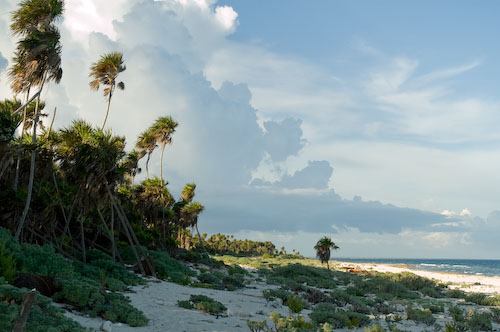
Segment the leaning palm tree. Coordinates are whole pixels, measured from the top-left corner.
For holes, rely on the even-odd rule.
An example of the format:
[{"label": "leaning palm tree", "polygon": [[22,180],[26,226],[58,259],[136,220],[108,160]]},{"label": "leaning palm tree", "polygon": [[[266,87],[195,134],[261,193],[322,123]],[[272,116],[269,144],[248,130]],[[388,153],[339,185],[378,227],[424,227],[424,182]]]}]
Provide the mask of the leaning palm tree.
[{"label": "leaning palm tree", "polygon": [[171,144],[172,140],[172,134],[175,133],[175,130],[178,124],[170,115],[165,117],[161,117],[157,119],[150,129],[152,134],[155,138],[157,143],[161,145],[160,174],[160,180],[163,181],[162,171],[163,169],[163,156],[165,148],[167,144]]},{"label": "leaning palm tree", "polygon": [[22,0],[19,4],[18,10],[14,11],[11,16],[12,22],[10,28],[14,35],[25,35],[30,33],[34,29],[43,30],[44,27],[49,25],[61,18],[64,10],[64,2],[61,0]]},{"label": "leaning palm tree", "polygon": [[147,154],[146,167],[146,178],[149,179],[149,171],[148,166],[151,154],[157,146],[156,139],[151,130],[149,129],[140,134],[138,138],[135,146],[139,153],[139,160]]},{"label": "leaning palm tree", "polygon": [[[26,83],[27,88],[38,87],[33,124],[32,143],[36,147],[37,122],[39,117],[38,108],[40,101],[40,95],[46,82],[53,80],[58,84],[62,77],[60,32],[52,23],[61,17],[63,10],[63,2],[56,0],[25,0],[19,5],[19,9],[13,12],[11,29],[14,34],[22,37],[17,46],[15,62],[11,71],[20,77],[22,84]],[[31,153],[30,173],[26,203],[14,237],[18,240],[26,219],[31,201],[35,167],[35,158],[36,148]]]},{"label": "leaning palm tree", "polygon": [[336,250],[340,248],[331,240],[331,238],[324,236],[326,237],[321,238],[314,247],[316,251],[317,256],[321,261],[321,263],[326,263],[327,265],[328,270],[330,270],[329,265],[329,261],[331,253],[331,249]]},{"label": "leaning palm tree", "polygon": [[107,53],[101,56],[101,58],[90,67],[90,72],[89,77],[93,78],[89,84],[91,89],[97,91],[101,85],[105,86],[103,93],[104,97],[107,97],[107,106],[105,118],[101,128],[103,131],[109,114],[110,105],[113,94],[116,87],[124,91],[125,86],[123,82],[117,82],[117,78],[120,73],[126,70],[123,59],[123,54],[120,52],[110,52],[112,53]]}]

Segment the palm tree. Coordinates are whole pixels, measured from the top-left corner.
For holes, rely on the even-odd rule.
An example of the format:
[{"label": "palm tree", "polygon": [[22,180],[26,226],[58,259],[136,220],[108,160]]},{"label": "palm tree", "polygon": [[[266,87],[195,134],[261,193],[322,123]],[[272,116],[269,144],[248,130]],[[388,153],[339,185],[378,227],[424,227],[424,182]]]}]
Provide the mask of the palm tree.
[{"label": "palm tree", "polygon": [[107,53],[101,56],[101,58],[90,67],[90,72],[89,77],[94,78],[89,84],[91,89],[97,91],[100,87],[102,85],[106,86],[103,91],[104,97],[107,97],[107,104],[106,115],[101,128],[102,131],[104,129],[108,116],[110,107],[111,99],[116,86],[123,91],[125,87],[124,82],[116,82],[118,75],[122,72],[126,70],[123,59],[123,54],[120,52],[110,52],[112,53]]},{"label": "palm tree", "polygon": [[[46,81],[54,80],[57,84],[62,78],[60,32],[52,23],[61,17],[64,7],[62,1],[54,0],[25,0],[19,4],[19,9],[13,12],[11,29],[14,34],[23,37],[18,43],[15,60],[10,73],[15,74],[26,88],[38,87],[38,96],[36,101],[33,125],[32,144],[36,146],[36,139],[38,116],[38,107],[40,103],[40,95]],[[35,169],[35,148],[31,154],[30,173],[26,203],[14,237],[18,240],[30,207]]]},{"label": "palm tree", "polygon": [[0,102],[0,181],[4,172],[13,160],[13,154],[12,143],[14,139],[14,134],[21,121],[20,116],[12,113],[16,108],[17,104],[19,104],[18,100],[7,100]]},{"label": "palm tree", "polygon": [[49,25],[61,18],[64,10],[64,2],[61,0],[24,0],[19,3],[19,9],[13,12],[11,17],[12,23],[10,27],[14,35],[27,35],[34,29],[43,30],[44,27]]},{"label": "palm tree", "polygon": [[149,173],[148,166],[151,154],[157,146],[155,137],[150,129],[148,129],[139,135],[135,146],[139,153],[139,160],[147,154],[146,167],[146,176],[149,180]]},{"label": "palm tree", "polygon": [[340,248],[331,240],[331,238],[325,236],[325,237],[321,238],[314,247],[316,251],[317,256],[321,261],[321,263],[326,263],[327,265],[328,270],[330,270],[329,265],[329,261],[331,253],[331,249],[332,249],[336,250]]},{"label": "palm tree", "polygon": [[163,158],[164,150],[167,144],[171,144],[172,140],[172,134],[175,133],[175,130],[178,124],[170,115],[165,117],[161,117],[157,119],[150,129],[152,134],[155,138],[156,142],[161,145],[160,174],[160,180],[163,181],[162,171],[163,169]]}]

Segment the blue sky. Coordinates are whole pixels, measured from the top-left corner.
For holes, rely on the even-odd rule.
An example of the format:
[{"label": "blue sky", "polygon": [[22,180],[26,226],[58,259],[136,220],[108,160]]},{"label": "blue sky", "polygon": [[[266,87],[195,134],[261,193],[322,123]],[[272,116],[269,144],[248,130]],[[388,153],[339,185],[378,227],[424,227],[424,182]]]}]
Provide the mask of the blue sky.
[{"label": "blue sky", "polygon": [[[171,114],[180,124],[171,145],[166,152],[164,173],[175,196],[185,182],[195,181],[198,185],[197,199],[207,207],[199,222],[201,232],[232,232],[238,236],[273,241],[277,244],[312,256],[314,243],[323,235],[330,235],[341,248],[339,255],[357,257],[499,258],[500,245],[492,235],[500,232],[500,172],[500,102],[498,84],[500,58],[498,42],[498,2],[416,1],[313,1],[117,0],[110,3],[96,0],[67,0],[65,19],[61,23],[64,77],[60,85],[51,85],[44,96],[49,109],[59,107],[55,127],[67,126],[75,117],[101,124],[104,106],[102,97],[88,89],[88,68],[104,51],[123,50],[128,70],[121,75],[128,88],[115,94],[108,122],[115,132],[126,136],[130,150],[137,134],[161,115]],[[16,0],[0,0],[0,30],[0,96],[11,96],[4,74],[16,42],[8,33],[8,12],[16,7]],[[154,155],[149,169],[159,174],[159,155]]]}]

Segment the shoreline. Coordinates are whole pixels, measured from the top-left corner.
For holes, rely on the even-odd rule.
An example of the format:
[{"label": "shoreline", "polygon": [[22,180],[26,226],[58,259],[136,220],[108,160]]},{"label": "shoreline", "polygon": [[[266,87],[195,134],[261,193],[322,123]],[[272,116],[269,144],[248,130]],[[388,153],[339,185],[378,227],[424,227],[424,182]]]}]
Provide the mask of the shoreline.
[{"label": "shoreline", "polygon": [[416,269],[412,269],[408,267],[411,264],[394,264],[349,262],[333,260],[332,262],[341,270],[345,270],[347,268],[351,268],[357,271],[358,270],[396,273],[405,272],[409,272],[425,278],[436,280],[448,285],[449,289],[459,289],[465,292],[474,292],[487,294],[489,295],[500,294],[500,277],[496,276],[490,276],[466,274],[462,274],[453,272],[435,271]]}]

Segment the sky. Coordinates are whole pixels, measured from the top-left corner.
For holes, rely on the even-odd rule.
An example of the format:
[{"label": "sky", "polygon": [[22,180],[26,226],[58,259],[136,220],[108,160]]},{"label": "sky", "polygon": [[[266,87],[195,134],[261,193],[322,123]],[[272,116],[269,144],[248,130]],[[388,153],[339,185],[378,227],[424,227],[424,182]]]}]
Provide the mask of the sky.
[{"label": "sky", "polygon": [[[308,256],[314,256],[313,246],[320,237],[329,235],[340,248],[335,257],[384,258],[461,258],[500,259],[500,171],[500,100],[497,81],[500,73],[500,46],[497,34],[499,5],[498,1],[467,2],[445,1],[346,1],[114,0],[66,0],[65,18],[59,23],[62,36],[64,77],[59,85],[50,84],[43,94],[48,110],[58,107],[54,127],[63,128],[79,117],[99,126],[103,121],[106,106],[102,94],[89,90],[89,66],[107,51],[123,51],[127,70],[120,75],[127,88],[114,94],[107,126],[117,134],[127,136],[127,151],[133,148],[137,135],[160,116],[171,115],[180,123],[165,154],[164,173],[174,196],[178,196],[184,183],[197,182],[197,199],[207,207],[198,221],[201,233],[232,233],[241,238],[272,241],[278,246],[297,250]],[[0,98],[12,97],[5,73],[17,41],[9,32],[10,12],[16,8],[16,0],[0,0]],[[149,172],[159,175],[159,153],[153,154]]]}]

